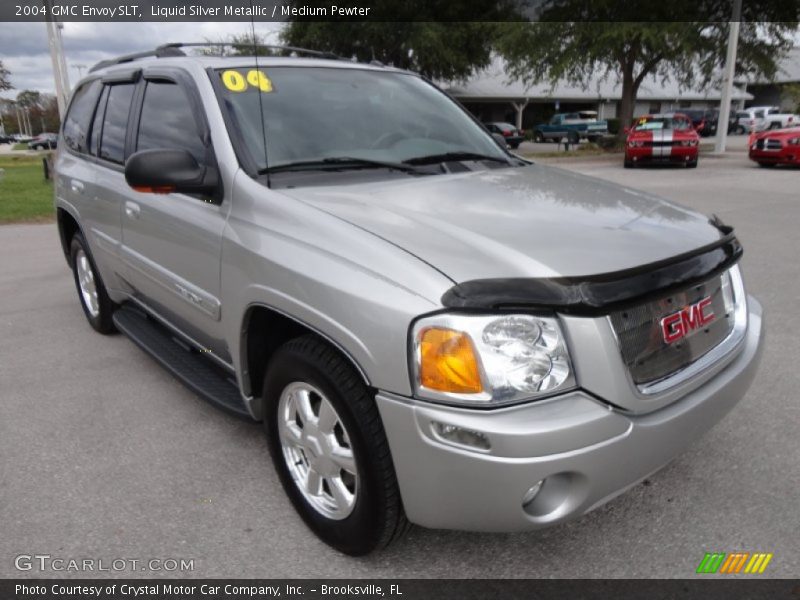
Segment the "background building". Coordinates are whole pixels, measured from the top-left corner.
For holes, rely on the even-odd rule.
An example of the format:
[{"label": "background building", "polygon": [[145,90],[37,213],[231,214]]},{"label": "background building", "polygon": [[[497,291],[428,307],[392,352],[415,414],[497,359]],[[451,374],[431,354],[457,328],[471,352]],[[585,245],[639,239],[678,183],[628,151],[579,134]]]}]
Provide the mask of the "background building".
[{"label": "background building", "polygon": [[[482,121],[503,121],[515,124],[519,127],[528,128],[547,120],[556,112],[571,112],[581,110],[596,110],[600,119],[617,118],[621,87],[613,74],[605,78],[593,77],[583,86],[560,82],[553,87],[547,82],[531,85],[510,79],[505,69],[505,63],[497,57],[492,65],[465,82],[455,82],[442,86]],[[633,116],[691,108],[719,107],[720,91],[716,86],[700,89],[681,89],[675,81],[663,82],[655,78],[648,78],[640,86]],[[731,107],[736,110],[753,100],[753,95],[734,85]]]},{"label": "background building", "polygon": [[747,105],[760,106],[778,106],[789,112],[797,112],[800,108],[800,48],[795,47],[781,63],[775,80],[771,82],[758,81],[748,84],[747,91],[753,95],[753,100]]}]

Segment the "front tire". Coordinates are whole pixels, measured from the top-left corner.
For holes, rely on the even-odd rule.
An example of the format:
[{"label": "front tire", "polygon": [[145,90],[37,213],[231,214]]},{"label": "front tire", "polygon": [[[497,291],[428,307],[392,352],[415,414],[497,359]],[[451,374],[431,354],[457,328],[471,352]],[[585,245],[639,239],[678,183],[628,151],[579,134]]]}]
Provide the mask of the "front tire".
[{"label": "front tire", "polygon": [[71,240],[70,254],[73,276],[79,299],[85,315],[91,326],[100,333],[107,334],[112,333],[116,330],[113,324],[112,317],[115,305],[108,296],[103,282],[89,251],[86,242],[81,233],[76,233]]},{"label": "front tire", "polygon": [[533,141],[537,143],[542,143],[546,140],[545,139],[543,135],[541,131],[535,131],[533,135]]},{"label": "front tire", "polygon": [[387,440],[373,395],[353,367],[334,349],[316,336],[309,335],[292,340],[276,351],[269,364],[263,390],[265,425],[271,457],[285,491],[305,523],[325,542],[340,551],[353,556],[364,555],[384,547],[402,535],[408,529]]},{"label": "front tire", "polygon": [[634,168],[635,164],[632,160],[626,157],[624,160],[624,168],[629,169]]}]

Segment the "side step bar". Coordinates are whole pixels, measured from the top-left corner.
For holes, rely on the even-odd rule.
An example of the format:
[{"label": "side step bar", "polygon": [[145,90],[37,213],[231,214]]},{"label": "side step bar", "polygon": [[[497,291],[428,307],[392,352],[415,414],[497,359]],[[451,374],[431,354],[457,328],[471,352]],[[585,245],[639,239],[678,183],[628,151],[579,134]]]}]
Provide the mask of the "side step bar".
[{"label": "side step bar", "polygon": [[116,327],[190,389],[207,401],[230,413],[243,418],[252,419],[244,404],[235,381],[231,375],[176,338],[173,334],[138,310],[128,305],[123,305],[113,314],[113,321]]}]

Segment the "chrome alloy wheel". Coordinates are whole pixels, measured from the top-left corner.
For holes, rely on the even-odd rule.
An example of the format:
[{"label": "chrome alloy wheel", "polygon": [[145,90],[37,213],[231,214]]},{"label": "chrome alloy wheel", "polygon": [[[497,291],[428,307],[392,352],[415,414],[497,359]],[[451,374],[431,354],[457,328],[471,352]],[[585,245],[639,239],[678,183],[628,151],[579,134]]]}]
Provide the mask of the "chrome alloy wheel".
[{"label": "chrome alloy wheel", "polygon": [[278,428],[283,457],[295,484],[307,502],[322,515],[333,520],[342,520],[349,516],[355,505],[358,492],[358,477],[355,459],[347,430],[332,404],[316,387],[304,382],[293,382],[286,386],[280,396],[278,408]]},{"label": "chrome alloy wheel", "polygon": [[92,318],[96,318],[100,313],[100,309],[96,282],[91,264],[85,252],[81,249],[76,253],[75,262],[78,281],[82,298],[84,305]]}]

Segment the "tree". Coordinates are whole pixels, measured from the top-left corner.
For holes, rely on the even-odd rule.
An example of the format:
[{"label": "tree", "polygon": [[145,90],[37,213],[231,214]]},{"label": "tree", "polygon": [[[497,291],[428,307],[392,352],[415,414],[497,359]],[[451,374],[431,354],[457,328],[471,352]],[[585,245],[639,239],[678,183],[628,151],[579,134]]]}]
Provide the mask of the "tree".
[{"label": "tree", "polygon": [[201,48],[199,54],[207,56],[268,56],[273,54],[272,50],[265,46],[266,42],[264,37],[258,34],[245,33],[243,34],[234,34],[215,40],[205,39],[209,46]]},{"label": "tree", "polygon": [[[648,4],[646,11],[634,3],[624,4],[601,0],[588,3],[581,0],[546,0],[538,23],[507,23],[498,27],[497,48],[507,61],[509,75],[530,83],[546,80],[554,84],[560,80],[586,85],[593,75],[616,77],[621,85],[621,98],[618,115],[623,123],[631,122],[638,92],[642,83],[651,75],[661,80],[675,79],[682,88],[697,84],[708,85],[713,81],[724,58],[728,34],[729,2],[684,4],[676,8],[675,3]],[[737,75],[759,74],[769,78],[774,76],[780,56],[790,48],[797,25],[797,11],[783,9],[794,2],[781,4],[781,0],[763,0],[758,3],[744,3],[737,61]],[[694,20],[674,23],[675,15]],[[791,21],[764,21],[787,16]],[[717,12],[712,15],[708,8],[713,4]],[[638,22],[644,14],[650,21]]]},{"label": "tree", "polygon": [[0,91],[4,91],[14,89],[10,82],[10,73],[1,60],[0,61]]},{"label": "tree", "polygon": [[[490,63],[494,27],[490,20],[502,20],[514,14],[516,3],[512,0],[473,0],[469,3],[453,2],[449,0],[407,0],[402,2],[388,1],[372,3],[369,21],[339,20],[332,16],[324,21],[304,21],[301,17],[289,23],[281,33],[281,40],[289,45],[330,52],[349,59],[353,58],[365,62],[376,60],[396,67],[413,70],[431,79],[450,80],[464,79]],[[307,6],[329,7],[329,2],[303,2]]]}]

